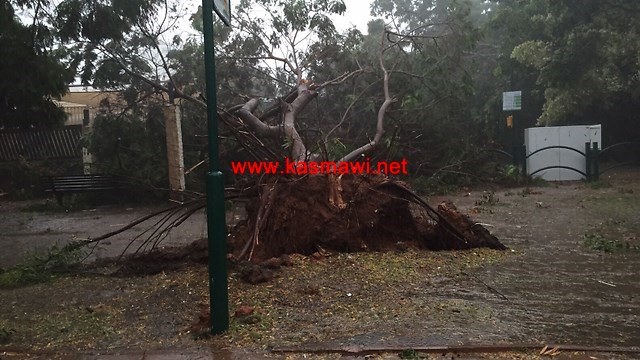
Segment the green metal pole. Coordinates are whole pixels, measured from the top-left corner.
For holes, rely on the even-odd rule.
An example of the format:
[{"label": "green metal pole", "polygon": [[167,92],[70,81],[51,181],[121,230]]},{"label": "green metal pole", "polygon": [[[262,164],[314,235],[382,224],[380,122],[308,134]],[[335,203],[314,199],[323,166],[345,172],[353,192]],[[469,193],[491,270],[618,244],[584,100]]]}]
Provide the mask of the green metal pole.
[{"label": "green metal pole", "polygon": [[585,157],[586,165],[585,167],[586,181],[589,182],[592,180],[592,162],[591,147],[591,143],[586,141],[585,146]]},{"label": "green metal pole", "polygon": [[209,272],[210,308],[211,334],[219,334],[228,330],[229,322],[228,286],[226,258],[227,254],[227,237],[225,219],[224,192],[224,180],[220,168],[218,152],[218,133],[215,65],[213,19],[213,0],[203,0],[203,23],[205,59],[208,131],[209,147],[209,171],[206,177],[207,202],[208,250]]},{"label": "green metal pole", "polygon": [[599,168],[599,153],[600,153],[598,141],[593,143],[592,158],[593,170],[592,175],[594,179],[594,180],[598,181],[600,173]]}]

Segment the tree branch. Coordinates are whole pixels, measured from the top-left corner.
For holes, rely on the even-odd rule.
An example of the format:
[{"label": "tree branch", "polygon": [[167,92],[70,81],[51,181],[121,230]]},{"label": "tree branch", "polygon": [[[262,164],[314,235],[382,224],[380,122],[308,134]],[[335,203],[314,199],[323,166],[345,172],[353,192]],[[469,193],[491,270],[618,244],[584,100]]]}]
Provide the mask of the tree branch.
[{"label": "tree branch", "polygon": [[251,129],[255,131],[261,136],[275,136],[281,133],[281,128],[278,126],[269,126],[263,122],[253,114],[259,103],[259,100],[254,98],[250,100],[244,105],[236,112],[239,118],[241,118]]},{"label": "tree branch", "polygon": [[368,143],[354,150],[339,160],[339,162],[352,161],[369,151],[377,147],[385,132],[384,127],[384,119],[388,108],[395,100],[390,96],[389,83],[390,74],[387,70],[384,64],[384,54],[386,50],[384,47],[385,34],[383,33],[381,37],[379,57],[379,65],[384,74],[383,81],[385,99],[378,112],[377,117],[376,133],[374,139]]}]

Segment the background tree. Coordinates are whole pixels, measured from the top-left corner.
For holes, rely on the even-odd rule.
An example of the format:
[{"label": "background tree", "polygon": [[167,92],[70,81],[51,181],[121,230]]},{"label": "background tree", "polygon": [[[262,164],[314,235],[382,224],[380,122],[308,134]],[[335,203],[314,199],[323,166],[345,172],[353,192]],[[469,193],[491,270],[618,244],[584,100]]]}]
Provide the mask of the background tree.
[{"label": "background tree", "polygon": [[165,137],[165,119],[162,98],[150,97],[142,101],[138,99],[135,93],[130,96],[126,95],[134,90],[130,89],[119,97],[111,100],[104,100],[93,122],[90,135],[84,139],[86,147],[91,149],[95,161],[93,165],[105,173],[124,175],[151,188],[166,189],[168,176],[167,161],[167,153]]},{"label": "background tree", "polygon": [[608,143],[636,139],[640,129],[636,115],[640,109],[640,84],[638,55],[640,50],[639,24],[640,2],[629,0],[612,1],[540,0],[499,1],[497,14],[493,21],[494,30],[503,32],[503,70],[510,68],[504,75],[524,79],[523,88],[533,100],[532,106],[542,103],[541,107],[536,109],[538,125],[603,124],[603,133]]},{"label": "background tree", "polygon": [[451,182],[469,180],[463,173],[475,172],[472,167],[475,150],[473,145],[479,141],[483,132],[481,120],[472,112],[474,88],[472,66],[474,49],[481,35],[471,18],[472,3],[467,1],[392,1],[378,0],[373,2],[373,13],[384,18],[393,28],[393,32],[404,36],[393,35],[405,45],[398,49],[397,58],[405,59],[398,67],[398,85],[402,92],[398,106],[390,113],[397,121],[400,153],[409,159],[413,165],[412,174],[432,176],[436,172],[440,181]]},{"label": "background tree", "polygon": [[74,72],[68,69],[60,62],[59,55],[53,48],[53,35],[49,27],[35,20],[29,25],[24,25],[16,15],[16,9],[31,8],[36,18],[44,11],[45,1],[36,2],[0,0],[0,49],[4,49],[0,60],[0,128],[61,125],[65,117],[64,112],[54,104],[53,99],[58,99],[68,90],[67,85],[73,81]]}]

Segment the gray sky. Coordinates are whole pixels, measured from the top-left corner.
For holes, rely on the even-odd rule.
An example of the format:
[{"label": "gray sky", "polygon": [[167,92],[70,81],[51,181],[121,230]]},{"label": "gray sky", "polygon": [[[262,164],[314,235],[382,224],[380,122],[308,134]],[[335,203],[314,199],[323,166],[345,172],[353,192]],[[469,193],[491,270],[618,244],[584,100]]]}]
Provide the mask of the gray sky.
[{"label": "gray sky", "polygon": [[343,30],[355,25],[361,32],[366,33],[367,28],[367,24],[371,17],[370,14],[370,4],[373,0],[344,0],[347,7],[346,13],[342,16],[337,16],[334,21],[338,30]]},{"label": "gray sky", "polygon": [[[334,16],[334,22],[339,31],[344,30],[355,25],[361,32],[366,32],[367,28],[367,24],[370,18],[370,4],[373,0],[344,0],[348,10],[346,12],[343,16]],[[188,0],[194,10],[199,5],[203,3],[199,0]],[[233,9],[238,2],[234,0],[231,0],[231,5]],[[232,27],[233,25],[233,10],[232,12]]]},{"label": "gray sky", "polygon": [[[337,15],[333,17],[334,23],[338,31],[343,31],[355,25],[361,32],[366,33],[367,28],[367,24],[370,19],[370,3],[374,0],[344,0],[347,7],[346,13],[341,16]],[[170,43],[172,38],[176,33],[184,35],[190,34],[196,36],[200,35],[190,27],[189,15],[185,16],[184,21],[178,25],[177,31],[171,32],[165,36],[163,42]],[[202,4],[202,0],[187,0],[182,3],[188,15],[194,13],[198,6]],[[239,2],[236,0],[231,0],[231,4],[232,8]],[[164,50],[168,48],[164,44],[160,46]],[[233,10],[232,12],[232,27],[233,25]]]}]

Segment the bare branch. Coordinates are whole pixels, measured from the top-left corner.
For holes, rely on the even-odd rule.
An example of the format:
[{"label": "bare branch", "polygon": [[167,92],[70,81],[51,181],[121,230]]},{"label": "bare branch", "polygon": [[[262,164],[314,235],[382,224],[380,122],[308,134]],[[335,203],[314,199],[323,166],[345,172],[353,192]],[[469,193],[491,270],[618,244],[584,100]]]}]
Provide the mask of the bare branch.
[{"label": "bare branch", "polygon": [[259,100],[254,98],[250,100],[237,111],[238,116],[253,130],[257,132],[261,136],[272,136],[277,135],[281,133],[281,128],[278,126],[269,126],[263,122],[253,114],[259,103]]},{"label": "bare branch", "polygon": [[335,78],[327,81],[319,85],[314,86],[316,89],[320,89],[330,85],[336,85],[340,84],[344,82],[350,78],[360,74],[361,73],[365,71],[361,68],[360,69],[348,72],[346,72]]},{"label": "bare branch", "polygon": [[[102,45],[101,49],[109,54],[112,60],[116,62],[121,68],[124,71],[131,76],[142,81],[158,91],[169,93],[169,88],[159,83],[148,78],[147,77],[132,70],[125,64],[125,62],[107,48]],[[182,98],[192,102],[201,107],[206,109],[207,103],[190,95],[186,94],[179,89],[176,88],[174,91],[176,98]]]},{"label": "bare branch", "polygon": [[381,37],[379,57],[379,64],[384,75],[383,79],[385,100],[378,111],[377,120],[376,133],[374,139],[368,143],[354,150],[338,161],[340,162],[353,161],[360,156],[373,149],[377,146],[385,133],[384,126],[384,119],[388,108],[395,100],[390,96],[389,83],[390,74],[387,70],[384,64],[384,53],[386,49],[384,47],[384,40],[385,38],[384,33]]}]

